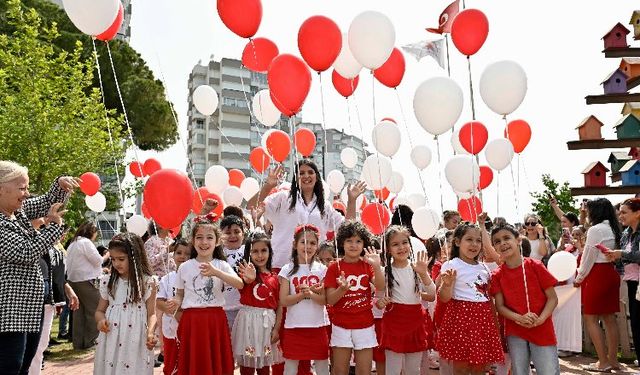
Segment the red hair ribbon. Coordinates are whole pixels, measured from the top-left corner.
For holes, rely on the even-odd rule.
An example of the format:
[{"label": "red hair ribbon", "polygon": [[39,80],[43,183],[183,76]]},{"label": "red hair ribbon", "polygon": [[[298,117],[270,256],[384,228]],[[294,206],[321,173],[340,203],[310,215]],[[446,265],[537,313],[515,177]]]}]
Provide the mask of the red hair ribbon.
[{"label": "red hair ribbon", "polygon": [[310,231],[315,232],[318,236],[319,234],[319,228],[311,224],[307,224],[296,227],[294,234],[295,235],[296,235],[303,231]]},{"label": "red hair ribbon", "polygon": [[196,223],[215,223],[218,219],[218,215],[213,212],[207,213],[209,214],[194,217],[193,221]]}]

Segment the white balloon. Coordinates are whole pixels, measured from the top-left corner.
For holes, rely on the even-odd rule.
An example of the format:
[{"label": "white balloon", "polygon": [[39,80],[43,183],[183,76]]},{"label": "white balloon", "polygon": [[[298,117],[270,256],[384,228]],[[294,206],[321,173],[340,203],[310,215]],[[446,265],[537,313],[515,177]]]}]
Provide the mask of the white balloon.
[{"label": "white balloon", "polygon": [[148,227],[148,221],[144,216],[135,214],[131,216],[126,222],[126,227],[127,231],[135,234],[139,236],[143,236],[146,232]]},{"label": "white balloon", "polygon": [[386,156],[391,157],[397,152],[400,147],[401,141],[401,135],[398,126],[393,122],[385,120],[375,125],[372,131],[372,142],[377,151]]},{"label": "white balloon", "polygon": [[418,169],[422,170],[426,168],[430,163],[432,159],[432,153],[429,147],[425,145],[415,145],[412,150],[410,156],[413,163]]},{"label": "white balloon", "polygon": [[349,147],[345,148],[341,151],[340,158],[344,166],[349,169],[354,168],[358,161],[358,156],[356,152],[353,148]]},{"label": "white balloon", "polygon": [[527,78],[524,69],[517,63],[513,61],[505,60],[496,62],[486,67],[481,76],[479,84],[480,95],[487,106],[494,112],[500,115],[506,115],[511,113],[517,109],[524,99],[527,91]]},{"label": "white balloon", "polygon": [[337,73],[343,77],[349,79],[355,78],[361,72],[362,66],[355,58],[352,53],[349,46],[347,34],[343,34],[342,41],[342,45],[341,50],[334,63],[333,62],[333,66]]},{"label": "white balloon", "polygon": [[550,258],[548,262],[548,269],[551,274],[560,282],[565,281],[572,277],[575,273],[577,268],[577,259],[571,253],[564,251],[556,251]]},{"label": "white balloon", "polygon": [[446,77],[435,77],[425,81],[417,88],[413,102],[414,112],[418,121],[427,132],[436,136],[442,134],[451,129],[460,116],[463,106],[463,94],[461,89],[457,83],[451,79]]},{"label": "white balloon", "polygon": [[459,192],[465,192],[472,191],[478,186],[480,171],[479,167],[471,156],[461,155],[455,155],[445,164],[445,175],[453,190]]},{"label": "white balloon", "polygon": [[194,105],[199,112],[206,116],[210,116],[216,111],[218,107],[219,101],[217,93],[211,86],[207,85],[199,85],[194,91],[192,96],[192,100]]},{"label": "white balloon", "polygon": [[268,89],[263,89],[255,94],[252,103],[252,107],[253,113],[257,120],[264,125],[268,127],[274,126],[281,118],[281,113],[273,103]]},{"label": "white balloon", "polygon": [[329,172],[327,176],[327,181],[330,191],[334,194],[339,194],[342,190],[345,184],[345,177],[341,171],[333,169]]},{"label": "white balloon", "polygon": [[233,186],[229,186],[224,190],[222,194],[222,198],[226,206],[237,206],[239,207],[242,203],[243,199],[243,195],[239,187]]},{"label": "white balloon", "polygon": [[440,220],[440,216],[437,212],[430,208],[426,207],[421,207],[414,211],[412,219],[412,227],[415,233],[422,239],[428,239],[434,236],[439,228]]},{"label": "white balloon", "polygon": [[392,175],[390,179],[387,183],[386,186],[389,191],[389,192],[398,194],[402,189],[404,185],[404,180],[403,175],[396,171],[393,171]]},{"label": "white balloon", "polygon": [[395,42],[395,29],[390,19],[385,15],[379,12],[373,11],[365,11],[354,18],[349,28],[348,35],[348,43],[351,51],[356,60],[364,66],[372,70],[376,69],[384,64],[392,53]]},{"label": "white balloon", "polygon": [[102,192],[98,192],[92,196],[85,196],[85,202],[88,208],[96,213],[100,213],[104,211],[106,207],[106,198]]},{"label": "white balloon", "polygon": [[269,151],[267,147],[266,142],[270,134],[276,131],[278,129],[267,129],[262,135],[261,141],[261,145],[263,149],[267,155],[272,156]]},{"label": "white balloon", "polygon": [[387,183],[391,177],[393,171],[392,170],[391,162],[387,157],[376,155],[371,155],[365,160],[362,171],[362,179],[366,182],[369,189],[376,190],[382,189]]},{"label": "white balloon", "polygon": [[426,204],[426,199],[424,195],[420,193],[413,193],[408,195],[408,200],[409,206],[414,212],[418,209],[425,206]]},{"label": "white balloon", "polygon": [[510,140],[503,138],[500,138],[489,141],[484,150],[486,159],[489,166],[495,170],[500,171],[506,168],[510,164],[514,154],[513,146]]},{"label": "white balloon", "polygon": [[221,194],[229,185],[229,176],[228,172],[226,168],[220,165],[214,165],[207,170],[205,174],[205,185],[210,192],[217,194]]},{"label": "white balloon", "polygon": [[473,193],[471,192],[462,192],[454,191],[454,192],[460,200],[461,199],[468,199],[472,197],[473,195]]},{"label": "white balloon", "polygon": [[252,177],[248,177],[243,180],[240,186],[240,189],[244,199],[248,201],[250,199],[258,193],[260,189],[259,183],[256,179]]},{"label": "white balloon", "polygon": [[120,1],[116,0],[63,0],[63,6],[65,11],[72,22],[80,31],[88,35],[94,36],[99,35],[106,31],[114,22],[119,11]]},{"label": "white balloon", "polygon": [[456,154],[469,155],[471,154],[462,146],[460,142],[459,135],[460,129],[455,129],[452,134],[451,141],[452,146]]}]

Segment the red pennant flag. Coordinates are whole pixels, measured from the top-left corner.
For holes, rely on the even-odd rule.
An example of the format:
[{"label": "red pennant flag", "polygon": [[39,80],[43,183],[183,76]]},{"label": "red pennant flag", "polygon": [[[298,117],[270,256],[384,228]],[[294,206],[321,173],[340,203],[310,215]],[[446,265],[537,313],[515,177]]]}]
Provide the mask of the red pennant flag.
[{"label": "red pennant flag", "polygon": [[459,0],[455,0],[449,5],[448,5],[440,15],[439,20],[439,28],[426,28],[427,31],[438,34],[449,33],[451,32],[451,26],[455,17],[459,12]]}]

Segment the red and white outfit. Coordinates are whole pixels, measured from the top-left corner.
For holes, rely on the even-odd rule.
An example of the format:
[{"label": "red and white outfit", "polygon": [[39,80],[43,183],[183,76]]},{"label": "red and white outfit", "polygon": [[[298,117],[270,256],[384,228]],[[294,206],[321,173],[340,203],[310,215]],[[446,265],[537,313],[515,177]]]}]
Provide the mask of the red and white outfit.
[{"label": "red and white outfit", "polygon": [[453,290],[452,299],[445,303],[445,311],[438,329],[436,346],[441,358],[450,361],[467,363],[473,365],[483,365],[504,362],[504,355],[498,328],[496,314],[488,295],[490,275],[487,267],[483,264],[468,264],[458,257],[444,263],[441,269],[442,273],[450,269],[456,269],[457,275]]},{"label": "red and white outfit", "polygon": [[[177,331],[178,323],[174,316],[166,313],[162,315],[162,336],[164,351],[164,356],[163,373],[166,375],[171,375],[176,368],[178,361]],[[167,300],[174,299],[176,295],[176,287],[177,271],[173,271],[160,278],[159,287],[156,299],[163,299]]]},{"label": "red and white outfit", "polygon": [[[225,374],[232,374],[234,370],[233,356],[231,346],[231,341],[226,316],[223,309],[224,304],[223,291],[224,284],[221,278],[202,276],[199,267],[200,263],[195,259],[190,259],[179,267],[176,280],[176,289],[184,289],[184,297],[181,305],[183,312],[178,329],[179,352],[178,375]],[[230,265],[225,261],[215,259],[210,262],[215,268],[229,274],[235,274]]]},{"label": "red and white outfit", "polygon": [[619,297],[620,277],[616,271],[613,263],[609,262],[606,257],[596,246],[600,244],[610,249],[614,249],[616,245],[614,235],[608,220],[602,222],[593,226],[588,229],[584,250],[582,255],[577,277],[575,281],[581,284],[582,293],[583,313],[589,315],[604,315],[613,314],[619,312]]},{"label": "red and white outfit", "polygon": [[246,284],[240,291],[240,299],[241,307],[237,314],[232,331],[232,338],[233,354],[236,361],[240,366],[258,369],[282,362],[282,355],[279,346],[271,343],[271,335],[276,319],[276,311],[279,301],[279,284],[278,277],[274,272],[260,273],[260,281],[256,280],[250,284]]},{"label": "red and white outfit", "polygon": [[372,308],[372,290],[371,285],[374,275],[373,267],[362,260],[352,263],[348,263],[340,260],[329,264],[324,281],[325,288],[339,288],[337,279],[343,274],[349,284],[349,288],[340,300],[335,303],[332,308],[332,330],[330,347],[352,348],[356,350],[375,348],[378,344],[376,338]]}]

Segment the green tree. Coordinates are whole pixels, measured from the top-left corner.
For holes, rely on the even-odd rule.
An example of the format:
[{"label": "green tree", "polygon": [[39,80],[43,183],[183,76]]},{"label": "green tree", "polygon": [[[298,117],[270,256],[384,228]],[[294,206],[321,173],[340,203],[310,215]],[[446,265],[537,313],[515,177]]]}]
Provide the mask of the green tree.
[{"label": "green tree", "polygon": [[[178,135],[177,127],[171,114],[170,103],[166,100],[164,87],[161,81],[157,80],[140,55],[125,42],[114,40],[109,43],[113,62],[127,112],[127,115],[136,145],[144,150],[164,150],[176,142]],[[23,9],[34,8],[40,16],[43,25],[50,27],[55,26],[59,31],[60,36],[52,40],[42,39],[53,44],[57,51],[65,51],[72,53],[77,49],[78,41],[82,42],[81,54],[84,59],[95,60],[93,46],[90,37],[79,32],[71,22],[64,11],[48,0],[22,0]],[[96,41],[96,47],[99,57],[106,107],[122,115],[123,112],[106,46],[104,42]],[[0,33],[9,34],[15,32],[15,27],[0,17]],[[96,73],[93,77],[93,84],[86,89],[88,94],[93,87],[100,88],[98,77]],[[6,13],[7,2],[0,2],[0,13]],[[138,87],[143,93],[137,92]]]},{"label": "green tree", "polygon": [[531,195],[535,200],[532,205],[533,212],[540,217],[542,221],[547,228],[551,237],[556,242],[560,235],[560,223],[551,206],[549,197],[552,196],[556,198],[559,208],[564,212],[573,212],[578,214],[578,210],[575,207],[575,199],[572,197],[568,182],[565,182],[561,185],[548,174],[542,174],[542,182],[545,188],[542,192],[532,192]]},{"label": "green tree", "polygon": [[[108,114],[103,105],[99,90],[91,87],[95,67],[92,59],[82,59],[82,48],[79,43],[72,52],[55,51],[53,42],[59,34],[54,24],[46,28],[36,10],[22,8],[20,0],[7,0],[4,19],[15,31],[9,35],[0,33],[0,135],[0,159],[14,160],[28,167],[32,192],[38,194],[47,191],[52,181],[59,175],[79,175],[87,171],[96,171],[104,175],[114,174],[114,162],[122,166],[126,142],[122,134],[122,119],[111,110]],[[75,194],[68,204],[67,221],[72,225],[78,222],[86,211],[82,194]],[[107,118],[111,126],[114,146],[110,145]],[[115,206],[111,198],[111,210]]]}]

